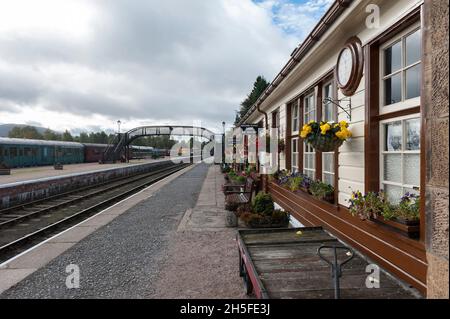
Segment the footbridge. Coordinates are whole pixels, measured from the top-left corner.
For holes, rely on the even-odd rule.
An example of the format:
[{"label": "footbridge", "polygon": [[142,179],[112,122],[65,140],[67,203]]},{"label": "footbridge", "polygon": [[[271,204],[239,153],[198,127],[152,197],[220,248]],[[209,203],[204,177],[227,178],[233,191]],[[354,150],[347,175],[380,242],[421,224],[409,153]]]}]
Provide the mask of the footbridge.
[{"label": "footbridge", "polygon": [[127,154],[126,150],[131,143],[138,138],[148,136],[162,136],[166,135],[197,137],[201,137],[207,139],[211,142],[215,141],[215,133],[203,127],[189,126],[144,126],[135,128],[125,133],[118,133],[103,154],[103,162],[115,162],[123,158],[123,154]]}]

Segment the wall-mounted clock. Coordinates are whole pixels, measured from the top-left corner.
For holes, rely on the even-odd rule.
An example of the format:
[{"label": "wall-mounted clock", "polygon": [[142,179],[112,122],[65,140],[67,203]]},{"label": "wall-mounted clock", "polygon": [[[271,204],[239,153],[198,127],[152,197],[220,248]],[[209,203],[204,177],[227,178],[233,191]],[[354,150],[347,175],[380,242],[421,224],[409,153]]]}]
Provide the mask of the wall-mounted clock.
[{"label": "wall-mounted clock", "polygon": [[349,96],[353,95],[356,91],[360,83],[363,74],[364,58],[361,42],[358,37],[353,37],[346,41],[345,45],[339,53],[337,63],[335,69],[335,76],[338,86],[344,95]]}]

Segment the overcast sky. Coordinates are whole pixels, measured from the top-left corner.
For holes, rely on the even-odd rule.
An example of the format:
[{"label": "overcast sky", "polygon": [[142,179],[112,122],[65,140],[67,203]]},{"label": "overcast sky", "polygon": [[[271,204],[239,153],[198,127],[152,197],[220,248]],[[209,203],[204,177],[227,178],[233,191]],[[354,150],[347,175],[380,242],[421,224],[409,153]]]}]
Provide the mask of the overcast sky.
[{"label": "overcast sky", "polygon": [[0,123],[18,123],[38,125],[61,131],[67,129],[76,134],[84,130],[111,130],[116,128],[118,118],[123,122],[122,129],[130,129],[139,125],[170,124],[192,125],[193,121],[220,132],[222,120],[230,124],[234,121],[234,112],[250,89],[256,77],[263,74],[270,81],[287,61],[291,52],[309,32],[330,5],[331,0],[95,0],[0,0]]}]

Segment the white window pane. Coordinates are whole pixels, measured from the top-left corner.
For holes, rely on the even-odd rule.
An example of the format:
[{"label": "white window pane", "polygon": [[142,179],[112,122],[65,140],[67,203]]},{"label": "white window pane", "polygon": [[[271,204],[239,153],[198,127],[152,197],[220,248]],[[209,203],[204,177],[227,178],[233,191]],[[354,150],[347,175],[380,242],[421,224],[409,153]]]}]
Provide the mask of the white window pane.
[{"label": "white window pane", "polygon": [[400,121],[396,121],[398,122],[393,122],[385,125],[385,138],[386,140],[385,145],[385,150],[388,151],[401,151],[402,149],[402,122]]},{"label": "white window pane", "polygon": [[385,63],[385,70],[384,75],[388,75],[393,73],[401,69],[402,65],[401,59],[402,55],[402,46],[401,41],[398,42],[384,51]]},{"label": "white window pane", "polygon": [[334,185],[334,174],[324,173],[323,174],[323,182],[326,183],[330,185]]},{"label": "white window pane", "polygon": [[413,64],[421,60],[421,30],[417,30],[416,32],[410,35],[406,38],[406,66]]},{"label": "white window pane", "polygon": [[334,153],[323,153],[323,160],[322,158],[323,166],[323,171],[330,172],[334,172]]},{"label": "white window pane", "polygon": [[388,200],[393,204],[398,204],[401,198],[404,194],[402,187],[401,187],[390,185],[385,184],[384,187],[384,191],[386,195]]},{"label": "white window pane", "polygon": [[406,99],[408,99],[415,98],[420,96],[421,72],[421,64],[420,64],[408,69],[406,72]]},{"label": "white window pane", "polygon": [[399,154],[385,154],[383,157],[383,163],[384,169],[383,176],[383,180],[392,182],[401,183],[402,181],[401,176],[402,160],[402,156]]},{"label": "white window pane", "polygon": [[315,168],[315,154],[311,154],[307,155],[309,156],[309,165],[310,163],[309,167],[313,169]]},{"label": "white window pane", "polygon": [[384,105],[389,105],[397,103],[402,101],[401,75],[401,73],[399,73],[385,80],[384,81],[384,88],[385,98]]},{"label": "white window pane", "polygon": [[420,155],[418,154],[405,154],[404,157],[404,184],[411,185],[419,186],[420,184]]},{"label": "white window pane", "polygon": [[411,151],[416,150],[420,150],[420,129],[421,125],[420,120],[418,117],[417,119],[412,119],[405,122],[406,142],[405,149]]}]

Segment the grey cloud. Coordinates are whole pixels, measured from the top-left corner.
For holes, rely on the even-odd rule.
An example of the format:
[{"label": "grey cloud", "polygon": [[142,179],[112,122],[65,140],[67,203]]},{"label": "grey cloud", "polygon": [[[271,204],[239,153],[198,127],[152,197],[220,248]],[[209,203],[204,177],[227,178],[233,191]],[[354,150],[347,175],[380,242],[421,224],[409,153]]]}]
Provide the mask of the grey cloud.
[{"label": "grey cloud", "polygon": [[[94,113],[104,115],[112,119],[148,119],[152,121],[184,121],[201,120],[210,125],[215,125],[223,120],[229,123],[234,120],[234,111],[250,89],[256,75],[263,74],[269,79],[274,76],[285,61],[296,43],[271,24],[270,17],[248,15],[245,19],[238,19],[226,9],[225,2],[220,0],[160,1],[115,0],[96,3],[100,14],[91,27],[91,36],[83,43],[40,33],[23,37],[7,37],[9,41],[0,41],[0,53],[9,64],[24,68],[38,67],[38,71],[32,73],[31,80],[0,72],[0,97],[12,102],[32,104],[38,102],[49,110],[62,111],[88,116]],[[48,72],[49,65],[63,63],[87,69],[94,74],[80,83],[62,88],[57,84],[64,83],[71,74],[61,74],[36,81],[36,74]],[[103,84],[105,73],[112,83]]]}]

